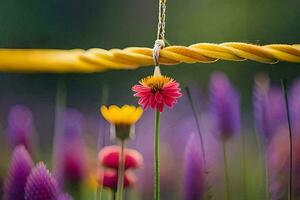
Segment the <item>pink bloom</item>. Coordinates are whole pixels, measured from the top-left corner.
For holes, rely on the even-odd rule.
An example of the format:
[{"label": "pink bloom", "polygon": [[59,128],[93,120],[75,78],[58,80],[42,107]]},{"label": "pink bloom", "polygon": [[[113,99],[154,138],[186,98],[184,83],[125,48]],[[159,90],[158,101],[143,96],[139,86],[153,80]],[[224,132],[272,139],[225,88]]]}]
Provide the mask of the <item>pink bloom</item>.
[{"label": "pink bloom", "polygon": [[[100,172],[98,182],[100,184],[104,187],[112,189],[116,189],[118,184],[118,174],[116,170],[110,169],[105,169],[105,170]],[[128,172],[125,172],[124,181],[124,187],[131,187],[135,184],[136,180],[135,176],[132,174]]]},{"label": "pink bloom", "polygon": [[[120,147],[118,146],[106,146],[108,147],[104,147],[99,153],[99,158],[101,165],[108,168],[112,168],[117,170],[119,167],[119,161]],[[142,155],[138,152],[135,150],[126,148],[125,151],[125,170],[132,168],[138,168],[142,166],[143,160]]]},{"label": "pink bloom", "polygon": [[179,83],[177,82],[173,79],[169,77],[160,75],[155,75],[153,76],[149,76],[143,79],[139,82],[140,84],[133,86],[132,89],[135,93],[134,96],[139,97],[139,99],[138,103],[145,109],[150,106],[151,108],[156,109],[160,112],[162,112],[164,108],[164,105],[166,105],[170,108],[172,108],[175,103],[177,103],[177,98],[181,97],[182,95],[180,91],[181,91]]}]

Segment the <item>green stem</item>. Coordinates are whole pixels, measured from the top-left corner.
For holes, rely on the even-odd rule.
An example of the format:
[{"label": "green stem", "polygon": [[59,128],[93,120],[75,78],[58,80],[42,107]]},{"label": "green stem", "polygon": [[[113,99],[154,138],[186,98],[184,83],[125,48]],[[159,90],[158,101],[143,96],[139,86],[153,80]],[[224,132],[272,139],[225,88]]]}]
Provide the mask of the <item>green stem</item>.
[{"label": "green stem", "polygon": [[[63,124],[64,118],[64,113],[66,108],[67,90],[65,82],[63,80],[59,80],[57,84],[56,96],[55,109],[54,128],[53,150],[53,163],[57,163],[58,162],[57,160],[58,152],[64,151],[64,149],[62,148],[60,148],[59,141],[61,141],[63,132],[64,130],[64,122]],[[57,166],[55,165],[53,170],[55,171],[57,170],[56,168]]]},{"label": "green stem", "polygon": [[269,194],[269,171],[268,166],[269,168],[268,163],[268,158],[269,160],[268,155],[268,153],[266,149],[266,145],[265,147],[265,151],[264,149],[265,155],[265,194],[266,200],[268,200],[270,195]]},{"label": "green stem", "polygon": [[221,142],[223,142],[223,150],[224,166],[224,178],[226,194],[226,200],[230,200],[231,198],[229,183],[228,165],[227,154],[226,150],[226,146],[227,142],[225,140]]},{"label": "green stem", "polygon": [[[260,136],[257,129],[255,129],[255,138],[258,150],[258,160],[261,165],[261,174],[259,177],[259,178],[258,182],[262,184],[258,184],[257,187],[259,188],[260,194],[261,195],[267,197],[266,195],[267,191],[266,184],[267,184],[266,173],[266,162],[267,164],[266,157],[266,152],[265,148],[266,144],[265,142]],[[265,199],[267,199],[266,197]]]},{"label": "green stem", "polygon": [[125,171],[125,160],[124,156],[125,142],[126,141],[122,140],[120,142],[120,148],[121,148],[119,160],[120,165],[119,166],[118,173],[118,177],[117,194],[117,200],[123,200],[124,181]]},{"label": "green stem", "polygon": [[188,86],[185,87],[187,93],[188,99],[190,103],[192,111],[195,121],[197,129],[198,134],[199,134],[201,146],[202,155],[205,169],[206,172],[206,157],[204,143],[203,137],[202,135],[199,121],[195,107],[190,90]]},{"label": "green stem", "polygon": [[112,198],[110,199],[114,200],[117,200],[117,192],[114,188],[114,190],[112,190]]},{"label": "green stem", "polygon": [[154,191],[154,200],[158,200],[160,199],[159,192],[160,194],[159,188],[160,190],[159,170],[159,136],[160,118],[160,113],[157,109],[155,116],[155,150],[154,154],[155,162],[154,166],[155,170],[155,174]]},{"label": "green stem", "polygon": [[102,186],[100,187],[99,185],[96,190],[95,199],[96,200],[101,200],[102,198]]},{"label": "green stem", "polygon": [[289,157],[289,177],[288,194],[288,200],[292,200],[293,196],[292,191],[293,193],[293,184],[292,186],[293,178],[293,147],[291,123],[290,116],[288,99],[287,88],[286,80],[281,80],[282,88],[284,94],[285,100],[286,112],[288,124],[289,134]]},{"label": "green stem", "polygon": [[242,159],[243,181],[244,198],[244,200],[247,200],[247,170],[246,165],[247,167],[246,154],[246,149],[245,134],[242,134]]},{"label": "green stem", "polygon": [[76,183],[69,181],[71,180],[66,180],[65,182],[65,186],[67,189],[68,192],[69,190],[70,195],[74,197],[80,197],[81,193],[80,189],[81,187],[79,182],[74,182]]},{"label": "green stem", "polygon": [[200,125],[197,113],[195,106],[190,90],[188,86],[185,87],[187,95],[191,108],[194,118],[196,125],[197,131],[199,135],[201,145],[202,157],[204,165],[205,175],[205,185],[206,195],[204,196],[208,197],[205,199],[211,199],[211,198],[213,195],[211,188],[212,188],[210,184],[209,183],[208,178],[209,172],[208,168],[206,164],[206,155],[205,150],[203,137],[201,131]]}]

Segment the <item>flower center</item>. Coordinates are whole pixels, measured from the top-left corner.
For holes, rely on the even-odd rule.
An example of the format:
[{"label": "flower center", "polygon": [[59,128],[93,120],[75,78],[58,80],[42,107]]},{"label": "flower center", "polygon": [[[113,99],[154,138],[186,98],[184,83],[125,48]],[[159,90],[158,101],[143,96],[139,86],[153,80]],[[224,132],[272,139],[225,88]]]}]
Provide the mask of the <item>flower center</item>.
[{"label": "flower center", "polygon": [[165,86],[165,85],[173,80],[172,78],[165,76],[148,76],[140,81],[140,84],[144,85],[142,86],[150,87],[152,92],[155,93],[157,92]]}]

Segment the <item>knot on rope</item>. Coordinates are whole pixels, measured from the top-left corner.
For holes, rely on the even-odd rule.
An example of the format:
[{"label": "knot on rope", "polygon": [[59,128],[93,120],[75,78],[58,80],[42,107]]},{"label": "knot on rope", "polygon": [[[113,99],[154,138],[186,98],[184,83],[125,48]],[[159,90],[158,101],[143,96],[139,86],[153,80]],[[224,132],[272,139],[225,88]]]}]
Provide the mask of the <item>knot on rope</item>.
[{"label": "knot on rope", "polygon": [[163,40],[159,39],[157,40],[156,40],[154,45],[153,52],[153,56],[154,64],[155,66],[159,66],[159,62],[160,50],[165,47],[165,44]]}]

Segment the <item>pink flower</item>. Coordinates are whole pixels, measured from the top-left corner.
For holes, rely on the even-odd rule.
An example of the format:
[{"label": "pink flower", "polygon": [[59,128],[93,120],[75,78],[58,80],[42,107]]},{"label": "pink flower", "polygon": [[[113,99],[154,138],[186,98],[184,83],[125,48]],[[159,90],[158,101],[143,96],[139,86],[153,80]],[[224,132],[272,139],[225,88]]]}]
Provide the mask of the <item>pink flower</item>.
[{"label": "pink flower", "polygon": [[[110,168],[116,169],[116,171],[119,167],[119,161],[120,147],[118,146],[106,146],[108,147],[104,147],[99,153],[99,156],[100,164],[105,167]],[[143,160],[142,155],[138,152],[135,150],[126,148],[125,151],[125,170],[134,168],[138,168],[142,166]]]},{"label": "pink flower", "polygon": [[149,76],[140,80],[138,85],[133,86],[132,89],[135,93],[134,96],[139,97],[139,99],[138,103],[145,109],[150,106],[151,108],[156,109],[160,112],[162,112],[164,108],[164,105],[166,105],[170,108],[172,108],[175,103],[177,103],[177,98],[181,97],[182,95],[180,91],[181,91],[179,83],[177,82],[173,79],[169,77],[160,75],[161,74],[157,74],[153,76]]},{"label": "pink flower", "polygon": [[[116,170],[112,169],[106,169],[102,171],[100,171],[98,181],[98,183],[104,187],[112,189],[116,189],[118,184],[118,174]],[[124,187],[131,187],[135,184],[136,180],[136,178],[133,174],[129,172],[125,172],[124,181]]]},{"label": "pink flower", "polygon": [[[97,180],[98,184],[102,185],[107,188],[116,189],[118,184],[118,172],[120,161],[119,163],[120,147],[118,146],[108,146],[101,149],[98,156],[101,166],[99,170],[98,169]],[[133,186],[136,181],[136,177],[134,175],[131,171],[131,169],[135,169],[141,167],[143,163],[143,159],[141,154],[137,151],[132,149],[125,148],[124,154],[125,156],[125,160],[124,183],[124,187],[129,187]]]}]

